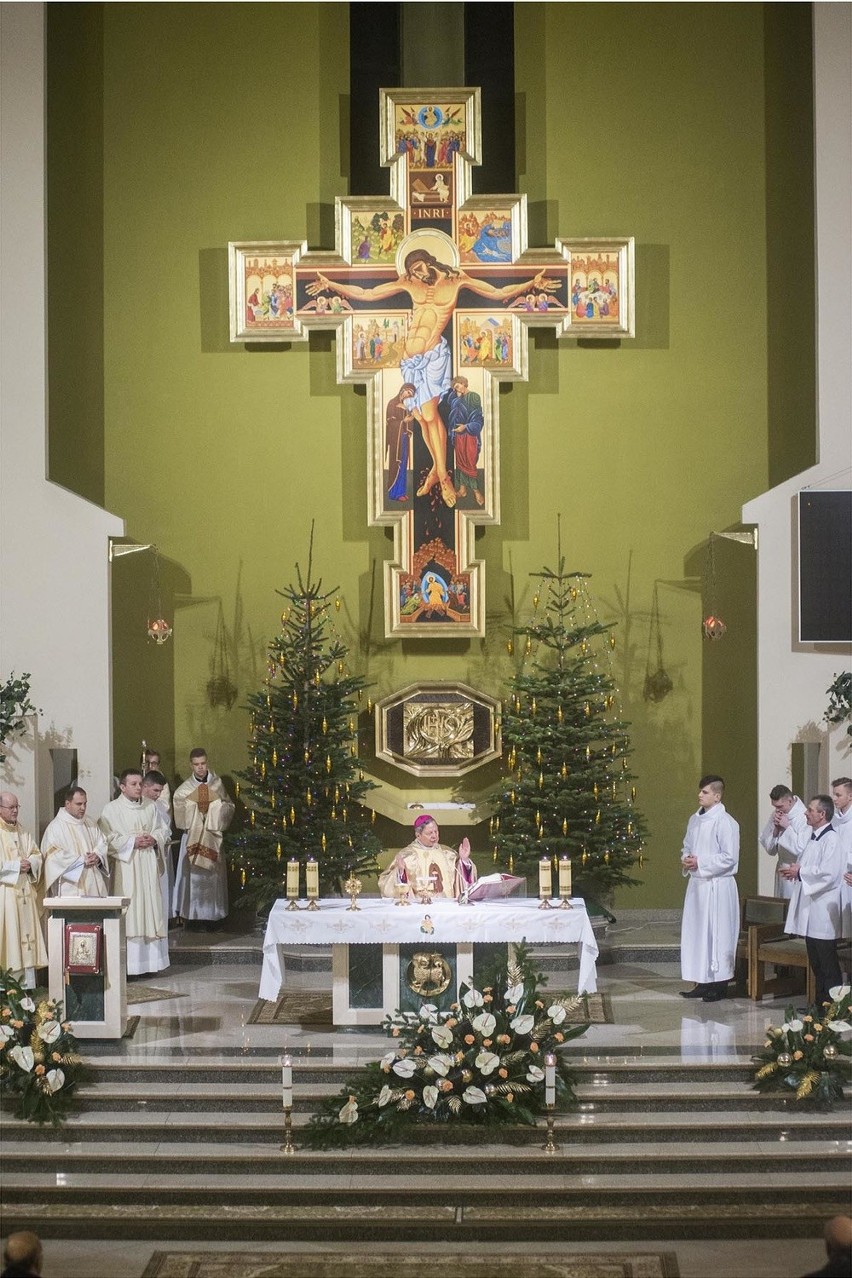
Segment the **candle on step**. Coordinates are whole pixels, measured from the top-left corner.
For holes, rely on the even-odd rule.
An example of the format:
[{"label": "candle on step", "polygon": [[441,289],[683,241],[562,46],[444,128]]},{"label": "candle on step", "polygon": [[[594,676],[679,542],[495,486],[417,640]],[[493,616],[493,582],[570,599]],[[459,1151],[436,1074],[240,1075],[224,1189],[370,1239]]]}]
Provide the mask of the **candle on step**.
[{"label": "candle on step", "polygon": [[563,856],[559,862],[559,892],[561,897],[570,897],[572,890],[572,866],[570,858]]},{"label": "candle on step", "polygon": [[306,864],[306,884],[307,898],[310,900],[319,898],[319,865],[315,858],[310,858]]},{"label": "candle on step", "polygon": [[550,857],[542,857],[539,863],[539,895],[541,900],[549,900],[552,894],[552,869]]},{"label": "candle on step", "polygon": [[282,1059],[282,1096],[284,1109],[291,1109],[293,1102],[292,1075],[292,1068],[291,1057],[286,1054]]},{"label": "candle on step", "polygon": [[556,1063],[554,1054],[547,1054],[545,1057],[545,1101],[548,1106],[555,1105],[555,1093]]},{"label": "candle on step", "polygon": [[291,859],[287,861],[286,880],[286,894],[288,899],[297,899],[299,896],[299,861],[296,859]]}]

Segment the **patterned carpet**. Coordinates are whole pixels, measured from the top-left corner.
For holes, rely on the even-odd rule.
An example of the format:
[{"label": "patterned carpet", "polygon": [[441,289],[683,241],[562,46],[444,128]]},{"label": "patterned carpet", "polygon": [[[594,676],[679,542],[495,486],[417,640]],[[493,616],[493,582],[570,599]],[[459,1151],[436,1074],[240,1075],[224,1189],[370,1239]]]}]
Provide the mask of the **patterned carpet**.
[{"label": "patterned carpet", "polygon": [[141,1278],[260,1278],[446,1278],[449,1273],[454,1278],[680,1278],[675,1253],[624,1253],[600,1252],[559,1256],[555,1252],[472,1256],[453,1255],[450,1264],[446,1253],[425,1254],[413,1246],[410,1252],[374,1253],[368,1254],[299,1252],[278,1256],[271,1252],[210,1252],[198,1251],[154,1252]]},{"label": "patterned carpet", "polygon": [[[332,1005],[330,993],[283,993],[274,1001],[258,1000],[248,1018],[248,1024],[284,1025],[289,1024],[332,1026]],[[584,995],[582,1003],[567,1019],[567,1023],[613,1024],[611,1001],[607,995],[596,993]]]},{"label": "patterned carpet", "polygon": [[180,992],[172,991],[141,983],[127,982],[127,1005],[141,1004],[185,996]]}]

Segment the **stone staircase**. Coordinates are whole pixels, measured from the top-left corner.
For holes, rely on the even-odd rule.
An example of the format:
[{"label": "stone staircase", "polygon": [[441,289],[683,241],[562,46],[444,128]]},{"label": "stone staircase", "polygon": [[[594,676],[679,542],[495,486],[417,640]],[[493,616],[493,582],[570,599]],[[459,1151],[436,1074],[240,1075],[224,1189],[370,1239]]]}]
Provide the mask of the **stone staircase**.
[{"label": "stone staircase", "polygon": [[[818,1235],[826,1218],[848,1210],[848,1126],[844,1115],[794,1112],[788,1102],[751,1091],[751,1063],[687,1064],[653,1056],[578,1064],[580,1108],[556,1122],[557,1154],[543,1152],[544,1129],[515,1128],[495,1139],[476,1132],[444,1144],[439,1133],[417,1128],[411,1146],[281,1154],[280,1072],[275,1054],[247,1058],[131,1061],[116,1057],[96,1061],[96,1081],[85,1090],[83,1107],[60,1132],[3,1119],[4,1228],[35,1228],[43,1237],[123,1239],[355,1241],[368,1234],[372,1241],[582,1241],[795,1237]],[[353,1068],[319,1056],[294,1061],[295,1140],[318,1100],[344,1088]]]}]

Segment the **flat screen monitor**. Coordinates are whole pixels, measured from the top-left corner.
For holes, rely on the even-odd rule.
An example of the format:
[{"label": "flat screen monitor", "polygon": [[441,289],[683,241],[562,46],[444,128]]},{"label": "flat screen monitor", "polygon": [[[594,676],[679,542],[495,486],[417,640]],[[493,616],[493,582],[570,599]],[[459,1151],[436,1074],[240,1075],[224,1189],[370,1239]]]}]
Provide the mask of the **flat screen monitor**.
[{"label": "flat screen monitor", "polygon": [[825,491],[807,490],[799,493],[799,638],[802,643],[840,643],[852,641],[852,490]]}]

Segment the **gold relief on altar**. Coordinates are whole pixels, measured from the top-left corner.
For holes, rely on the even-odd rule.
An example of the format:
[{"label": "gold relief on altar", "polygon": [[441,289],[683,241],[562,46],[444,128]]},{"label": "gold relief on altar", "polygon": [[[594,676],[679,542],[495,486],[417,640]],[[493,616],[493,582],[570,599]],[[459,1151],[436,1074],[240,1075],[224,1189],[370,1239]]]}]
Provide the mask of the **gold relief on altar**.
[{"label": "gold relief on altar", "polygon": [[423,998],[436,997],[444,993],[449,987],[452,977],[452,970],[445,958],[438,952],[417,951],[413,954],[406,970],[405,977],[409,990]]},{"label": "gold relief on altar", "polygon": [[463,684],[435,682],[413,685],[378,702],[376,706],[376,756],[416,776],[458,776],[500,756],[499,702]]}]

